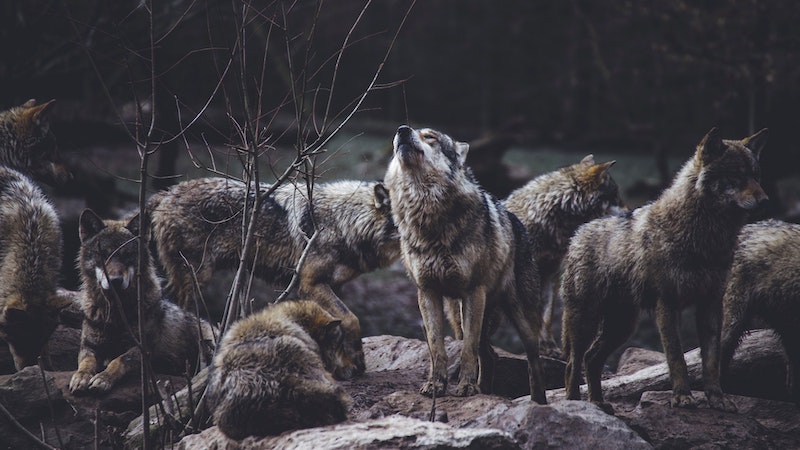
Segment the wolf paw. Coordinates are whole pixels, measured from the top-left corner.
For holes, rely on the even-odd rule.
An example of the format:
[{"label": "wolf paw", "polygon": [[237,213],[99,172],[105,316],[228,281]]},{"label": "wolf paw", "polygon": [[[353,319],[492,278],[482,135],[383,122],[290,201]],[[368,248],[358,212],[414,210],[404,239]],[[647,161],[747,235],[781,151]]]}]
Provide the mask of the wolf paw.
[{"label": "wolf paw", "polygon": [[446,392],[446,384],[440,381],[427,380],[420,389],[420,394],[430,397],[434,395],[438,397],[444,396]]},{"label": "wolf paw", "polygon": [[479,388],[476,383],[462,382],[458,384],[456,390],[455,395],[460,397],[464,397],[473,396],[481,393]]},{"label": "wolf paw", "polygon": [[671,400],[670,405],[672,407],[685,408],[689,409],[696,408],[697,404],[695,400],[691,394],[675,394]]},{"label": "wolf paw", "polygon": [[70,392],[74,394],[87,391],[89,387],[89,383],[93,376],[93,374],[88,372],[82,372],[76,371],[73,375],[70,381],[69,388]]},{"label": "wolf paw", "polygon": [[707,394],[709,405],[712,409],[728,412],[737,412],[737,408],[735,404],[730,399],[725,398],[723,394],[715,394],[709,395]]},{"label": "wolf paw", "polygon": [[89,383],[88,389],[95,392],[107,392],[111,389],[113,382],[108,374],[103,372],[97,374],[92,377]]}]

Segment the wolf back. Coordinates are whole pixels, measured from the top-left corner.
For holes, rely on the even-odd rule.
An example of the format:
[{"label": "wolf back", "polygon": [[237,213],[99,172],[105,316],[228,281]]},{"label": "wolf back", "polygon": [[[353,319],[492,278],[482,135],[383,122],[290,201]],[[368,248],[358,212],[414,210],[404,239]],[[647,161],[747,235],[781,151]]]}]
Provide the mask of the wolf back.
[{"label": "wolf back", "polygon": [[215,424],[228,436],[234,439],[241,439],[249,435],[271,435],[294,429],[328,425],[346,420],[351,398],[336,384],[328,372],[335,368],[337,347],[341,347],[343,337],[340,320],[335,318],[313,301],[286,301],[268,307],[235,323],[223,338],[209,374],[207,397]]},{"label": "wolf back", "polygon": [[209,362],[215,341],[214,330],[211,325],[163,298],[152,260],[145,245],[145,270],[139,287],[137,273],[138,259],[139,215],[126,220],[101,220],[92,210],[85,210],[81,215],[79,224],[81,243],[78,265],[81,276],[84,319],[82,328],[78,367],[70,383],[70,390],[75,393],[84,391],[105,392],[126,375],[138,368],[141,360],[141,352],[136,342],[139,337],[138,290],[142,292],[142,325],[153,368],[156,372],[180,374],[188,368],[192,372],[202,362]]},{"label": "wolf back", "polygon": [[37,358],[58,323],[58,311],[70,302],[56,295],[62,259],[62,236],[58,217],[53,207],[38,187],[24,175],[8,167],[0,167],[0,335],[8,344],[17,369],[36,364]]},{"label": "wolf back", "polygon": [[[461,300],[464,334],[460,374],[456,395],[464,396],[479,393],[478,381],[485,391],[491,384],[492,360],[488,337],[491,327],[484,324],[484,316],[490,323],[501,310],[518,329],[528,355],[531,395],[538,403],[545,403],[542,369],[538,354],[538,328],[541,324],[538,278],[527,235],[522,224],[495,199],[480,188],[464,165],[468,145],[453,141],[448,135],[429,129],[416,130],[402,125],[394,138],[394,155],[384,178],[390,194],[393,215],[400,234],[402,258],[409,274],[418,288],[418,299],[431,355],[430,375],[420,390],[425,395],[443,395],[447,385],[447,361],[443,341],[443,319],[444,297]],[[477,379],[480,364],[481,381]]]},{"label": "wolf back", "polygon": [[672,185],[653,203],[635,210],[626,216],[598,219],[580,227],[569,245],[560,292],[564,301],[563,336],[564,352],[568,359],[565,381],[568,399],[580,399],[580,372],[585,359],[590,400],[604,406],[600,380],[604,362],[634,331],[640,308],[655,309],[657,322],[673,385],[673,406],[690,407],[695,405],[689,386],[688,375],[678,332],[679,313],[686,305],[697,305],[697,326],[703,358],[703,375],[705,392],[711,406],[718,409],[732,409],[732,404],[723,397],[719,384],[719,346],[722,294],[739,232],[748,211],[767,198],[758,181],[759,173],[758,156],[766,141],[766,130],[739,141],[722,140],[715,127],[704,137],[695,153],[677,174]]},{"label": "wolf back", "polygon": [[744,226],[740,235],[723,301],[723,317],[721,347],[722,372],[725,372],[748,325],[752,319],[761,319],[776,332],[782,342],[787,359],[787,387],[792,400],[800,406],[800,335],[800,225],[774,220],[767,220]]}]

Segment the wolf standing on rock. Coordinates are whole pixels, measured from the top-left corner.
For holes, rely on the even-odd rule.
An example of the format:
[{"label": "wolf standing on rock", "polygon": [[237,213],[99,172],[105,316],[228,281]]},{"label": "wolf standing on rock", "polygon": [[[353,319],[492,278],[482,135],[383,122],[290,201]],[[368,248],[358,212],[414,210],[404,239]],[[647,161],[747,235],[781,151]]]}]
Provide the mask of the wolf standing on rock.
[{"label": "wolf standing on rock", "polygon": [[541,335],[542,343],[555,349],[556,345],[552,333],[552,322],[555,305],[558,295],[558,277],[562,261],[572,236],[580,225],[603,216],[620,213],[624,208],[617,184],[608,172],[614,162],[596,163],[592,155],[588,155],[578,163],[541,175],[511,193],[503,202],[504,206],[519,218],[528,232],[534,247],[534,253],[541,280],[544,314]]},{"label": "wolf standing on rock", "polygon": [[539,357],[538,333],[541,322],[539,282],[527,234],[519,220],[505,209],[500,202],[479,187],[464,164],[468,148],[467,144],[453,141],[448,135],[429,129],[415,130],[407,126],[400,126],[394,139],[394,153],[385,177],[391,200],[392,212],[400,234],[402,258],[409,273],[418,288],[418,301],[426,332],[431,358],[429,377],[420,390],[425,395],[444,395],[447,387],[447,360],[443,338],[443,298],[460,299],[464,336],[457,396],[470,396],[480,392],[478,380],[480,366],[480,385],[484,386],[492,371],[489,338],[491,327],[484,323],[484,317],[495,318],[498,308],[509,318],[519,333],[528,357],[531,397],[539,403],[546,403],[543,371]]},{"label": "wolf standing on rock", "polygon": [[564,353],[568,358],[565,380],[568,399],[580,399],[580,376],[585,357],[589,399],[609,410],[611,406],[602,402],[601,377],[604,361],[633,333],[641,308],[655,309],[657,323],[673,386],[672,406],[693,407],[696,403],[690,392],[689,379],[678,330],[680,310],[689,305],[696,304],[697,326],[703,361],[703,382],[706,396],[712,408],[729,410],[735,408],[723,395],[719,382],[722,298],[738,235],[749,211],[767,198],[758,181],[760,172],[758,157],[766,142],[767,130],[741,140],[722,140],[715,127],[702,139],[694,155],[682,168],[669,188],[653,203],[635,210],[626,216],[597,219],[581,227],[571,241],[565,263],[561,292],[564,303],[563,338]]},{"label": "wolf standing on rock", "polygon": [[84,314],[77,371],[73,375],[68,389],[74,393],[86,391],[106,392],[128,373],[140,366],[142,354],[136,342],[139,336],[138,291],[142,292],[142,322],[155,371],[179,374],[185,372],[187,361],[192,368],[200,362],[210,360],[215,338],[211,325],[163,298],[152,260],[148,252],[142,256],[145,260],[145,269],[139,286],[137,273],[138,259],[138,239],[143,237],[139,229],[139,214],[126,221],[102,221],[92,210],[85,210],[81,215],[79,223],[81,243],[78,265],[82,281],[83,310]]},{"label": "wolf standing on rock", "polygon": [[[315,185],[311,203],[305,190],[293,184],[280,185],[270,197],[263,199],[258,216],[254,269],[257,276],[271,282],[288,283],[311,236],[318,231],[299,273],[298,296],[317,302],[333,315],[342,319],[346,335],[346,345],[341,358],[351,360],[350,364],[337,369],[335,376],[340,379],[347,379],[365,371],[365,365],[358,319],[339,298],[336,291],[341,285],[363,273],[388,266],[399,257],[399,239],[389,209],[387,192],[381,182],[339,181]],[[194,303],[195,279],[201,288],[217,269],[234,268],[238,265],[241,251],[242,218],[246,188],[242,182],[221,178],[206,178],[183,182],[151,197],[147,205],[158,255],[167,275],[167,289],[184,308]],[[248,202],[252,205],[255,195],[251,194]],[[262,192],[270,187],[262,184]]]}]

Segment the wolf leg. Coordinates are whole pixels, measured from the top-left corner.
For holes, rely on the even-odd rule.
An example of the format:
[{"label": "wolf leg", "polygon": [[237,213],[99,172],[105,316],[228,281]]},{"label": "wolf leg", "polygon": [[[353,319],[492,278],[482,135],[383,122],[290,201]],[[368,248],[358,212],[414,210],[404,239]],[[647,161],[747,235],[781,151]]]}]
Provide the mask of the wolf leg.
[{"label": "wolf leg", "polygon": [[553,278],[549,276],[542,279],[542,300],[544,307],[542,322],[542,326],[539,334],[541,346],[547,355],[558,353],[558,347],[553,334],[552,328],[554,312],[556,306],[555,303],[558,299],[558,290]]},{"label": "wolf leg", "polygon": [[[532,308],[524,308],[519,300],[516,296],[511,296],[510,300],[505,309],[506,315],[516,329],[525,348],[528,361],[529,385],[532,400],[540,404],[547,404],[545,392],[544,372],[539,355],[539,332],[538,327],[541,323],[541,317],[540,312]],[[531,295],[539,295],[535,293]]]},{"label": "wolf leg", "polygon": [[691,408],[697,407],[690,390],[688,372],[682,349],[678,330],[679,326],[679,309],[667,304],[662,297],[657,300],[656,309],[656,322],[660,334],[662,346],[666,356],[673,387],[673,397],[670,405],[674,407]]},{"label": "wolf leg", "polygon": [[[444,346],[443,331],[443,299],[441,295],[430,290],[419,288],[418,293],[418,303],[423,320],[431,360],[428,379],[419,390],[421,394],[429,396],[442,396],[446,393],[447,381],[447,357]],[[462,360],[462,376],[464,372],[464,361]]]},{"label": "wolf leg", "polygon": [[602,323],[597,337],[585,355],[587,381],[588,385],[589,400],[597,404],[608,413],[613,413],[613,408],[604,401],[601,384],[602,371],[607,358],[628,339],[636,327],[639,309],[633,306],[618,303],[610,310],[606,310],[602,315]]},{"label": "wolf leg", "polygon": [[462,324],[464,339],[461,356],[461,366],[458,385],[456,391],[456,396],[470,396],[480,393],[478,385],[478,366],[479,348],[486,305],[486,293],[485,288],[481,287],[476,289],[469,298],[462,300],[461,310],[463,315]]},{"label": "wolf leg", "polygon": [[88,386],[89,390],[97,392],[107,392],[120,380],[127,374],[139,368],[141,363],[141,353],[138,347],[133,347],[110,362],[105,369],[92,377]]},{"label": "wolf leg", "polygon": [[78,367],[72,377],[69,386],[70,393],[76,393],[88,390],[89,384],[92,377],[96,374],[97,368],[97,360],[94,351],[82,345],[79,356]]},{"label": "wolf leg", "polygon": [[703,377],[705,394],[708,400],[710,407],[719,410],[735,412],[736,408],[733,402],[725,398],[720,385],[720,341],[722,308],[721,301],[718,297],[712,297],[706,305],[701,302],[697,303],[697,312],[696,317],[698,336],[700,341],[701,355],[703,367]]}]

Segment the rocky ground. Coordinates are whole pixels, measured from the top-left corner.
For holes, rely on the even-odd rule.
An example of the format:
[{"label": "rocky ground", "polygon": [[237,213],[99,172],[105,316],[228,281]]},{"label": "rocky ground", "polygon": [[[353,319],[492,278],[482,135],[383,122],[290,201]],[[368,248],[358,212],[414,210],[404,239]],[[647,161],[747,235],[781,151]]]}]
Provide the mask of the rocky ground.
[{"label": "rocky ground", "polygon": [[[730,375],[724,384],[739,411],[734,414],[707,409],[702,392],[693,393],[700,402],[698,409],[686,410],[669,408],[670,384],[663,354],[631,347],[621,356],[619,369],[604,380],[605,397],[614,405],[616,416],[606,414],[589,402],[564,400],[562,360],[545,358],[549,406],[536,405],[527,394],[527,370],[524,358],[503,352],[495,386],[498,395],[480,395],[468,398],[449,396],[438,398],[433,409],[432,400],[417,393],[427,370],[427,345],[420,340],[387,335],[366,337],[364,341],[368,371],[363,377],[341,383],[353,399],[349,421],[335,426],[295,431],[264,439],[227,440],[214,426],[188,436],[161,434],[156,443],[186,449],[237,449],[324,448],[348,449],[403,448],[704,448],[800,448],[800,410],[786,399],[783,359],[777,339],[768,330],[750,333],[737,353]],[[77,329],[61,327],[50,343],[54,371],[31,367],[13,375],[0,376],[0,403],[5,409],[0,420],[0,448],[36,448],[35,438],[57,448],[136,448],[141,441],[139,385],[136,377],[131,377],[111,393],[100,397],[70,395],[67,388],[77,355]],[[189,381],[182,377],[160,377],[159,390],[167,399],[162,412],[175,414],[186,392],[173,395]],[[685,354],[695,385],[699,389],[700,357],[697,349]],[[457,364],[460,342],[448,340],[447,346],[451,361]],[[2,350],[0,360],[7,364],[8,353]],[[201,387],[195,383],[193,397]]]}]

